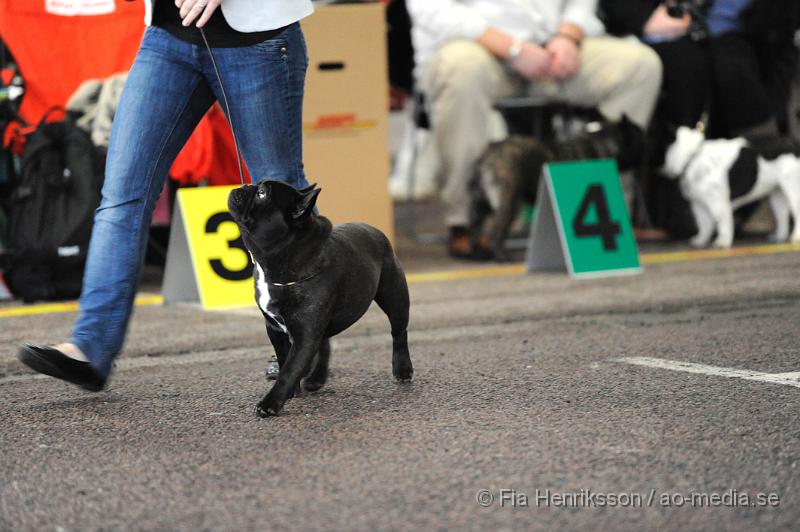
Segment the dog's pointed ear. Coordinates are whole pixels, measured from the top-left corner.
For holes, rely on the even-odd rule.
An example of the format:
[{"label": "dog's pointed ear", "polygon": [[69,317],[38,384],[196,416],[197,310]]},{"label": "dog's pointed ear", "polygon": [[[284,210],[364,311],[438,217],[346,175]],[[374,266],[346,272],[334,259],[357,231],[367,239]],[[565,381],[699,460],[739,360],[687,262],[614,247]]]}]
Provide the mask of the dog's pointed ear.
[{"label": "dog's pointed ear", "polygon": [[310,186],[298,191],[297,201],[292,212],[292,219],[298,221],[306,218],[312,213],[318,196],[322,189],[316,187],[316,183]]}]

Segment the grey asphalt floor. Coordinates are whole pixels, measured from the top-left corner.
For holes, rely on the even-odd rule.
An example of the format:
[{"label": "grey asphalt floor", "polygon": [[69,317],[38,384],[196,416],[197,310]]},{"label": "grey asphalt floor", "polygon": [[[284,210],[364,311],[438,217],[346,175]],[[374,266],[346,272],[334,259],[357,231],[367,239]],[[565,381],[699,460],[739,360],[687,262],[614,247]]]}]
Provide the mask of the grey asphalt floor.
[{"label": "grey asphalt floor", "polygon": [[412,284],[411,352],[416,371],[413,384],[396,384],[391,377],[389,323],[376,307],[334,342],[331,380],[321,392],[291,399],[281,417],[262,420],[251,409],[269,387],[262,372],[271,353],[257,309],[207,313],[193,307],[148,306],[137,309],[126,348],[107,391],[94,394],[27,372],[13,359],[15,343],[60,341],[68,332],[73,312],[0,319],[0,530],[682,530],[797,530],[800,514],[800,377],[795,386],[627,364],[621,358],[646,357],[772,374],[800,372],[800,252],[649,266],[641,276],[576,282],[561,274],[520,275]]}]

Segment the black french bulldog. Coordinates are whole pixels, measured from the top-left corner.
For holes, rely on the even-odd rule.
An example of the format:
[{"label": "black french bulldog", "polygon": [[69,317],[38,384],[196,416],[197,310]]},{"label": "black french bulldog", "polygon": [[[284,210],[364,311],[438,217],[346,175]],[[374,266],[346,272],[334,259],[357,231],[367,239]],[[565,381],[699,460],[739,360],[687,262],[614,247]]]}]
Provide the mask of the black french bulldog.
[{"label": "black french bulldog", "polygon": [[410,381],[413,373],[407,342],[407,329],[409,317],[409,297],[405,275],[386,236],[376,228],[360,223],[349,223],[333,226],[328,219],[313,212],[320,190],[315,185],[299,190],[279,181],[263,181],[257,185],[245,185],[230,192],[228,208],[254,261],[255,297],[266,321],[267,334],[275,350],[280,367],[278,380],[255,408],[260,417],[277,416],[288,398],[293,396],[301,384],[305,391],[319,390],[327,381],[330,350],[329,338],[343,331],[356,322],[375,301],[389,318],[393,340],[392,370],[395,378],[402,382]]}]

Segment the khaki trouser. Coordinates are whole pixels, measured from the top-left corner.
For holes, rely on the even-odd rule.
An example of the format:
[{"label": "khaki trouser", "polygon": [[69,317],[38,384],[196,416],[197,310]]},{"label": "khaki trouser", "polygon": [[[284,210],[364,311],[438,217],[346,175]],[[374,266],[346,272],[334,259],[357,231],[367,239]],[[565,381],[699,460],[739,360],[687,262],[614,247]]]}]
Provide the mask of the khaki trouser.
[{"label": "khaki trouser", "polygon": [[469,182],[473,175],[476,162],[491,141],[491,121],[494,114],[493,105],[497,98],[528,94],[550,100],[596,108],[609,120],[616,121],[624,115],[643,128],[648,125],[660,91],[662,75],[660,59],[650,48],[633,41],[607,37],[585,39],[581,51],[581,69],[574,77],[559,83],[547,81],[529,83],[511,70],[478,43],[471,41],[453,41],[442,47],[426,67],[420,84],[429,99],[434,139],[445,180],[443,198],[447,206],[445,220],[448,226],[467,226],[469,214]]}]

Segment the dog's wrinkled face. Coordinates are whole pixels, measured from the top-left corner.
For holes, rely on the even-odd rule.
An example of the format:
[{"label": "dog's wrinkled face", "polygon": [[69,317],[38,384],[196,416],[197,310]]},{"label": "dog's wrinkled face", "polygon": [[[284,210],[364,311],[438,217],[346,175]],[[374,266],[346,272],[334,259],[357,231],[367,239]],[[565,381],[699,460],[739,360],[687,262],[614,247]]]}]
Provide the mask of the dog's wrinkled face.
[{"label": "dog's wrinkled face", "polygon": [[305,220],[312,215],[317,197],[321,190],[314,185],[302,190],[297,190],[285,183],[277,181],[263,181],[256,185],[245,185],[230,192],[228,200],[228,208],[234,220],[240,228],[241,232],[260,245],[266,245],[278,241],[300,228]]},{"label": "dog's wrinkled face", "polygon": [[684,126],[682,126],[676,131],[675,139],[669,146],[665,155],[665,161],[662,171],[667,177],[678,178],[683,174],[693,157],[697,154],[705,140],[704,132]]}]

